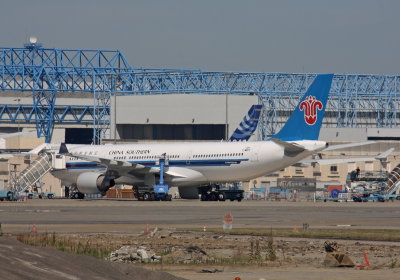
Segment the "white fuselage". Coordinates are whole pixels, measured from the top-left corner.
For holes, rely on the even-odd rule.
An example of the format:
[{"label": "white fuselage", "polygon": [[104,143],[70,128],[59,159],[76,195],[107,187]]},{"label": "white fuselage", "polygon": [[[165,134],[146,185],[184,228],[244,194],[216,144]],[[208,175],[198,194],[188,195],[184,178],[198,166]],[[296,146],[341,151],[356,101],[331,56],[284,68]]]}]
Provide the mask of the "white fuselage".
[{"label": "white fuselage", "polygon": [[[177,186],[187,186],[221,182],[232,182],[245,181],[271,173],[291,165],[325,148],[327,143],[320,141],[303,140],[291,142],[303,147],[306,150],[292,157],[284,155],[284,147],[272,141],[238,142],[188,142],[137,144],[105,145],[98,146],[94,145],[71,146],[70,153],[141,164],[145,166],[159,168],[158,160],[165,152],[167,159],[165,182],[170,185]],[[105,172],[107,168],[95,163],[67,156],[65,172],[57,172],[53,174],[65,182],[74,184],[79,174],[86,172]],[[135,175],[126,174],[116,179],[116,183],[138,185],[143,184],[145,178]]]}]

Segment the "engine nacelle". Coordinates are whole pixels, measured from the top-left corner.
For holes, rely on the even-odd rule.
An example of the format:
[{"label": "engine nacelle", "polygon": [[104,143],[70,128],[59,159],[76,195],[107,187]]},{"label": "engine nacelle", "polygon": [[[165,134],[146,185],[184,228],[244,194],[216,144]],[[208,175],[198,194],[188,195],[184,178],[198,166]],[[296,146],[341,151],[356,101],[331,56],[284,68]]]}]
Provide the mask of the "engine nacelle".
[{"label": "engine nacelle", "polygon": [[114,186],[115,184],[115,180],[108,177],[107,177],[100,173],[94,172],[86,172],[81,174],[80,174],[77,179],[77,187],[80,192],[87,194],[94,194],[101,193],[103,196],[109,188]]}]

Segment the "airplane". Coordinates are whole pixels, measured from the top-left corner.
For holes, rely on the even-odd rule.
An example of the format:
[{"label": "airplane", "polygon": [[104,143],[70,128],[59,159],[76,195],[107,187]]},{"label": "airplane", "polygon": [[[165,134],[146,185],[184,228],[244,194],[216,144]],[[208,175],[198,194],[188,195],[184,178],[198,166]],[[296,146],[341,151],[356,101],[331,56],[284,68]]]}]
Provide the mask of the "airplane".
[{"label": "airplane", "polygon": [[248,141],[251,136],[255,131],[257,127],[259,121],[260,113],[262,109],[262,105],[252,105],[252,106],[247,114],[243,119],[238,128],[234,131],[232,135],[229,139],[229,141]]},{"label": "airplane", "polygon": [[181,187],[187,187],[218,183],[246,181],[281,169],[294,164],[306,158],[327,148],[328,144],[324,141],[318,141],[319,134],[333,77],[333,74],[319,74],[315,79],[302,98],[288,121],[278,133],[266,141],[256,141],[250,142],[240,141],[228,142],[224,141],[212,142],[188,142],[128,144],[106,145],[72,146],[61,144],[59,153],[67,156],[67,168],[63,170],[53,170],[52,173],[63,181],[76,185],[80,192],[88,194],[105,193],[108,189],[116,184],[123,184],[154,187],[160,176],[160,158],[166,154],[166,166],[163,175],[166,184]]},{"label": "airplane", "polygon": [[[259,120],[260,114],[262,109],[262,105],[252,105],[248,112],[233,133],[229,139],[230,142],[237,141],[248,141],[255,131],[257,127]],[[181,198],[190,199],[194,199],[198,198],[198,186],[192,187],[179,187],[179,193]],[[54,146],[51,144],[43,144],[31,151],[31,153],[37,154],[39,152],[44,149],[49,150],[54,150]],[[66,181],[69,179],[69,175],[65,174],[65,172],[61,172],[58,170],[53,172],[55,176],[59,176],[66,184],[74,184]],[[75,148],[79,146],[87,147],[89,145],[73,145]],[[69,168],[70,163],[67,163],[67,168]],[[72,161],[69,158],[68,161]],[[98,171],[97,167],[95,170]]]}]

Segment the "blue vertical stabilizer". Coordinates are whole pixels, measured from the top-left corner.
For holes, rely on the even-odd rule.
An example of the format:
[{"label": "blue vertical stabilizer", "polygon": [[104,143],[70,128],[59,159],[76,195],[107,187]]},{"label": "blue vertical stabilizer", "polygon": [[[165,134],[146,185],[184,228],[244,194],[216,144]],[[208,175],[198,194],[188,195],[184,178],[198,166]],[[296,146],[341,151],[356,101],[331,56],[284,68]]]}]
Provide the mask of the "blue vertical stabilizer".
[{"label": "blue vertical stabilizer", "polygon": [[234,132],[230,138],[229,141],[248,141],[252,134],[253,134],[257,127],[262,107],[262,105],[253,105],[250,109],[247,114],[243,119],[239,126]]},{"label": "blue vertical stabilizer", "polygon": [[292,115],[282,129],[274,136],[271,138],[280,139],[284,141],[307,140],[318,140],[320,130],[322,123],[330,89],[333,77],[333,74],[320,74],[315,79],[299,103]]}]

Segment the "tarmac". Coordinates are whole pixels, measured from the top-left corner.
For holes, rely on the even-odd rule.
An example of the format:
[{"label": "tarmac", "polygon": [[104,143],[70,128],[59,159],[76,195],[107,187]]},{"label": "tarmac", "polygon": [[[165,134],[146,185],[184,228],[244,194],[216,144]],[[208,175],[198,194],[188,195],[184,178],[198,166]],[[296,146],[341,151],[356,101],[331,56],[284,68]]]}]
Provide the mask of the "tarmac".
[{"label": "tarmac", "polygon": [[190,200],[175,200],[171,202],[157,201],[152,202],[132,200],[100,200],[34,199],[23,202],[0,202],[0,221],[4,233],[18,233],[30,231],[34,223],[39,231],[63,233],[85,232],[98,233],[137,233],[144,230],[147,224],[160,227],[174,227],[179,229],[214,228],[222,228],[224,215],[230,213],[233,217],[233,228],[288,228],[301,227],[306,222],[310,228],[336,228],[340,227],[400,229],[400,201],[380,203],[376,202],[359,203],[353,202],[299,202],[279,201],[205,202]]}]

